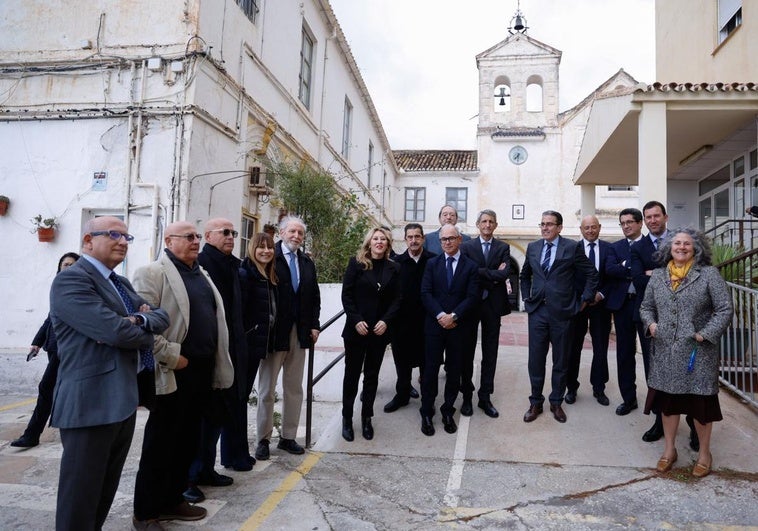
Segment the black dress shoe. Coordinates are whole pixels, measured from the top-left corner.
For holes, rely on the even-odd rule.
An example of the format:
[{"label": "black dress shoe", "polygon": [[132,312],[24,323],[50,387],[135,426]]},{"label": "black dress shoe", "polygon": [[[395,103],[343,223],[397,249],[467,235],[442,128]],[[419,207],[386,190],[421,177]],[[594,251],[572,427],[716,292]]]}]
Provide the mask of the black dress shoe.
[{"label": "black dress shoe", "polygon": [[374,430],[372,424],[371,417],[362,417],[362,434],[365,440],[372,440],[374,436]]},{"label": "black dress shoe", "polygon": [[532,404],[525,414],[523,418],[524,422],[531,422],[535,420],[539,415],[543,413],[543,408],[542,404]]},{"label": "black dress shoe", "polygon": [[426,416],[422,416],[422,420],[421,431],[424,435],[429,436],[433,436],[435,433],[435,429],[431,417]]},{"label": "black dress shoe", "polygon": [[10,443],[10,446],[14,447],[23,448],[27,448],[36,447],[39,443],[39,439],[33,439],[25,434]]},{"label": "black dress shoe", "polygon": [[642,435],[642,440],[646,442],[654,442],[662,438],[664,434],[662,426],[656,421],[652,427]]},{"label": "black dress shoe", "polygon": [[346,441],[351,442],[354,440],[354,431],[352,421],[353,420],[343,417],[342,430],[342,436]]},{"label": "black dress shoe", "polygon": [[499,413],[493,405],[490,400],[479,400],[478,407],[483,410],[486,415],[492,418],[499,418]]},{"label": "black dress shoe", "polygon": [[564,399],[567,404],[573,404],[575,403],[577,398],[577,394],[576,390],[572,390],[574,391],[568,391],[566,394]]},{"label": "black dress shoe", "polygon": [[473,414],[473,408],[471,399],[464,399],[461,406],[460,411],[461,415],[466,416],[472,416]]},{"label": "black dress shoe", "polygon": [[567,421],[567,417],[560,404],[551,404],[550,409],[553,414],[554,418],[559,422],[564,423]]},{"label": "black dress shoe", "polygon": [[235,460],[230,463],[224,464],[225,468],[230,468],[236,471],[248,471],[252,470],[254,465],[256,461],[252,456],[247,456]]},{"label": "black dress shoe", "polygon": [[695,428],[694,421],[691,416],[687,415],[685,418],[685,420],[690,429],[689,445],[692,450],[699,453],[700,447],[699,437]]},{"label": "black dress shoe", "polygon": [[299,455],[304,454],[305,451],[303,447],[297,443],[294,439],[286,439],[280,438],[277,448],[284,450],[290,454]]},{"label": "black dress shoe", "polygon": [[268,439],[262,439],[258,444],[255,453],[255,458],[262,461],[269,460],[270,456],[270,452],[269,448],[270,442]]},{"label": "black dress shoe", "polygon": [[404,400],[400,399],[396,394],[391,401],[387,403],[384,407],[384,412],[389,413],[393,412],[404,406],[408,405],[409,401],[408,399]]},{"label": "black dress shoe", "polygon": [[214,470],[212,472],[200,474],[198,478],[197,485],[213,486],[228,486],[233,484],[233,478],[231,477],[220,474]]},{"label": "black dress shoe", "polygon": [[418,399],[419,397],[420,396],[418,391],[412,386],[411,387],[409,395],[411,398]]},{"label": "black dress shoe", "polygon": [[609,399],[602,390],[599,392],[593,392],[593,395],[597,401],[599,403],[604,406],[608,406],[610,403]]},{"label": "black dress shoe", "polygon": [[205,500],[206,498],[204,494],[198,487],[194,485],[190,485],[183,493],[183,497],[187,502],[192,503],[199,503]]},{"label": "black dress shoe", "polygon": [[457,431],[457,426],[454,420],[452,415],[442,415],[442,421],[445,432],[452,434]]},{"label": "black dress shoe", "polygon": [[636,399],[629,402],[624,402],[617,407],[615,411],[616,415],[623,416],[629,414],[633,410],[638,409],[638,404]]}]

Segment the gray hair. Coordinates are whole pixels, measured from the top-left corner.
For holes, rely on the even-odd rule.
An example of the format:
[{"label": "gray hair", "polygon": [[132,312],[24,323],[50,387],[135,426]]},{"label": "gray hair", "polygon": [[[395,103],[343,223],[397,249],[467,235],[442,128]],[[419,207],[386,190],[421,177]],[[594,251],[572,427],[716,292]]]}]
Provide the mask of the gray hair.
[{"label": "gray hair", "polygon": [[287,215],[289,216],[284,217],[279,224],[279,230],[281,231],[285,229],[291,223],[296,223],[302,226],[305,232],[307,232],[307,227],[304,221],[300,217],[292,215]]},{"label": "gray hair", "polygon": [[476,223],[480,223],[482,216],[486,215],[492,217],[495,223],[497,223],[497,217],[496,212],[490,209],[485,209],[481,211],[480,211],[477,218]]},{"label": "gray hair", "polygon": [[699,266],[705,266],[712,265],[712,253],[709,240],[702,231],[691,226],[679,227],[669,233],[671,234],[665,239],[657,252],[653,254],[653,259],[661,266],[665,266],[672,258],[672,246],[675,235],[681,233],[689,235],[693,239],[694,257],[694,263]]},{"label": "gray hair", "polygon": [[440,229],[440,233],[445,227],[452,227],[455,231],[457,236],[461,236],[462,234],[460,230],[456,225],[448,223],[448,224],[443,225]]}]

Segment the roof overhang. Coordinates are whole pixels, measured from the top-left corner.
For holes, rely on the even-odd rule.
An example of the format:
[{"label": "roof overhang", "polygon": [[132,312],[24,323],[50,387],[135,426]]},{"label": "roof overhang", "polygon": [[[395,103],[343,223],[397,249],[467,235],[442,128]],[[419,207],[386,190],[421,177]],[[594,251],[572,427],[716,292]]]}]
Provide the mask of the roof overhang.
[{"label": "roof overhang", "polygon": [[619,185],[638,185],[639,116],[646,102],[663,102],[666,106],[666,132],[667,176],[668,180],[697,180],[708,174],[719,161],[735,156],[757,143],[756,121],[758,114],[758,92],[752,84],[714,85],[664,85],[656,84],[629,94],[598,99],[593,103],[574,175],[574,184]]}]

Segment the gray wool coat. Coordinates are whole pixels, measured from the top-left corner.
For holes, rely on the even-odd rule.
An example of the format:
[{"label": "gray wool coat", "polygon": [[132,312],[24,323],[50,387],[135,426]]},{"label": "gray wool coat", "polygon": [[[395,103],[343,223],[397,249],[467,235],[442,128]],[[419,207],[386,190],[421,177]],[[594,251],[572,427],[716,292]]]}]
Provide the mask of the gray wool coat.
[{"label": "gray wool coat", "polygon": [[[646,289],[640,309],[640,315],[648,336],[650,323],[657,323],[656,337],[652,339],[652,349],[648,387],[672,394],[714,395],[718,393],[719,352],[718,345],[719,339],[731,321],[733,313],[732,299],[726,284],[715,267],[693,265],[689,273],[676,291],[672,290],[667,267],[655,269]],[[696,344],[697,350],[693,373],[688,373],[687,368],[691,352]],[[703,343],[697,344],[694,338],[695,333],[700,333],[704,339]]]}]

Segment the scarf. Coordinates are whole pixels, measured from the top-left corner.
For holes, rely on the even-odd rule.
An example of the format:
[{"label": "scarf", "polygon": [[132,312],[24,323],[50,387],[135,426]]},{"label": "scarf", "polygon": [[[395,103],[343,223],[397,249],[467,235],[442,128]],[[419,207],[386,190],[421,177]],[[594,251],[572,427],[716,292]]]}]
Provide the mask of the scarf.
[{"label": "scarf", "polygon": [[669,261],[668,266],[668,270],[670,277],[672,289],[676,291],[689,272],[694,262],[694,257],[682,266],[676,266],[673,260]]}]

